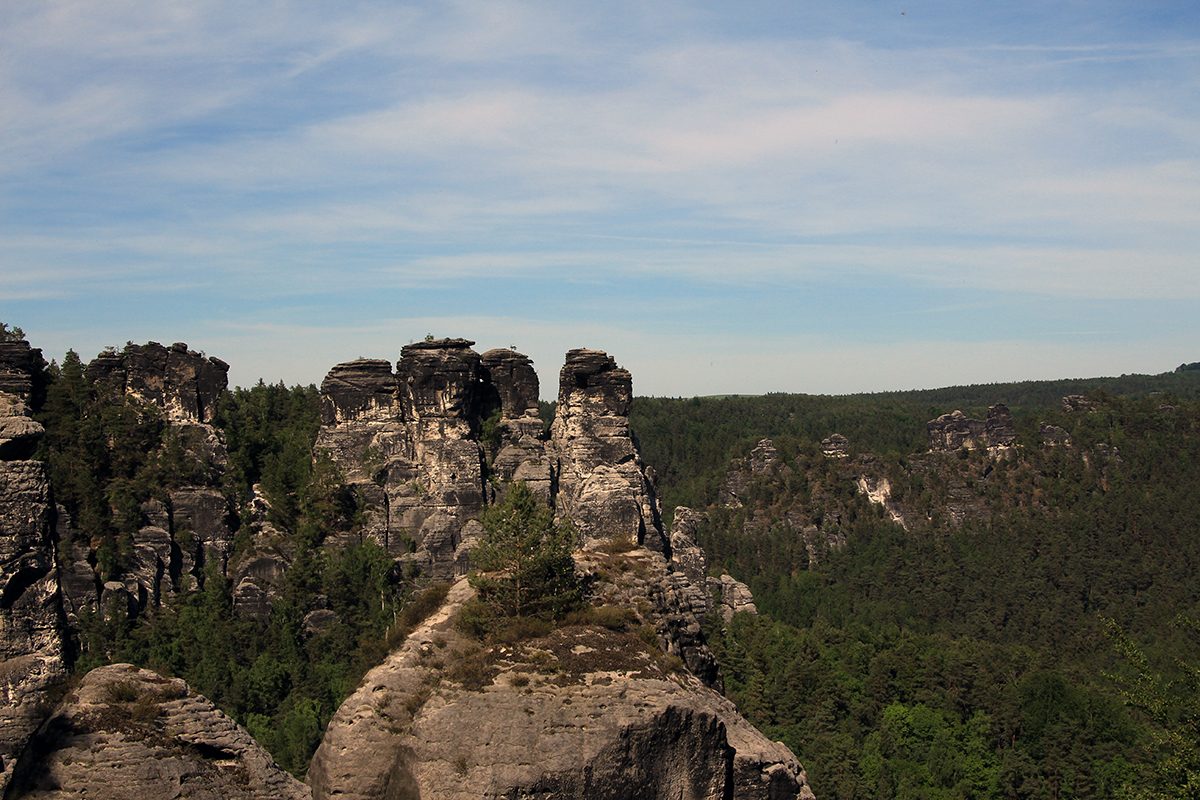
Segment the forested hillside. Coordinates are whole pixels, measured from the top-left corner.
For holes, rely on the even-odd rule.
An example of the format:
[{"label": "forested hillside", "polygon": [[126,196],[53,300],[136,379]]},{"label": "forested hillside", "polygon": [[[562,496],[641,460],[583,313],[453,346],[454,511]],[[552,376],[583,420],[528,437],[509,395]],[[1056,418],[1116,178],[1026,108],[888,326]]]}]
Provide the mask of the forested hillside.
[{"label": "forested hillside", "polygon": [[[849,397],[770,396],[680,400],[639,399],[633,420],[646,456],[659,470],[664,509],[682,502],[708,511],[701,538],[712,572],[726,570],[752,587],[761,614],[709,626],[731,696],[754,722],[792,747],[807,767],[819,798],[1013,798],[1196,797],[1199,789],[1200,581],[1200,381],[1193,370],[1104,380],[1013,384]],[[1016,446],[931,453],[925,422],[957,408],[980,417],[986,406],[1004,401],[1013,411]],[[752,474],[743,458],[762,436],[773,439],[772,466]],[[837,431],[850,440],[845,458],[824,454],[819,441]],[[864,475],[870,488],[888,482],[887,510],[855,484]],[[1060,402],[1065,394],[1088,395],[1072,411]]]},{"label": "forested hillside", "polygon": [[[841,397],[793,395],[685,399],[637,398],[630,419],[646,463],[655,467],[665,516],[681,503],[706,512],[696,532],[714,575],[726,571],[752,588],[761,615],[713,616],[705,631],[721,665],[727,693],[753,722],[801,757],[819,798],[1076,798],[1200,796],[1200,470],[1200,370],[1183,368],[1167,375],[994,385]],[[54,488],[65,580],[83,573],[101,602],[73,605],[73,671],[124,660],[182,677],[248,728],[287,769],[302,775],[333,711],[436,599],[365,535],[365,508],[330,460],[312,455],[321,415],[316,387],[265,385],[222,392],[201,423],[167,419],[169,408],[114,394],[72,353],[46,374],[40,450]],[[995,403],[1005,403],[1003,441],[932,449],[927,422],[957,409],[981,421]],[[180,551],[210,553],[182,511],[207,496],[230,510],[225,564],[177,564]],[[151,568],[157,521],[173,502],[171,574]],[[258,603],[236,593],[260,564],[287,566],[268,575],[270,593]],[[205,426],[220,433],[219,459],[212,459]],[[131,597],[159,586],[164,597]],[[108,606],[129,600],[129,613]]]}]

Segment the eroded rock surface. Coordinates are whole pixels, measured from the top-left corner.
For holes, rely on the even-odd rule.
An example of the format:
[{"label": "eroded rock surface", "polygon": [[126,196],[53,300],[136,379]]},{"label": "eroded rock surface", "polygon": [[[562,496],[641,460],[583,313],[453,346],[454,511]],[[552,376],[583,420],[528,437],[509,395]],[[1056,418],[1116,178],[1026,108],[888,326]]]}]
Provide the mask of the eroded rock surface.
[{"label": "eroded rock surface", "polygon": [[143,345],[128,344],[121,352],[110,351],[103,353],[87,365],[86,374],[90,381],[106,388],[115,394],[133,397],[162,409],[169,420],[180,423],[212,423],[217,400],[227,385],[228,365],[223,361],[189,350],[185,343],[176,343],[166,347],[154,341]]},{"label": "eroded rock surface", "polygon": [[603,351],[578,349],[569,351],[560,374],[560,386],[549,451],[554,462],[557,479],[556,509],[560,517],[568,518],[576,525],[586,546],[622,537],[660,552],[669,551],[653,483],[639,455],[629,428],[628,414],[632,400],[631,375]]},{"label": "eroded rock surface", "polygon": [[627,423],[632,390],[629,374],[601,351],[571,350],[562,371],[557,415],[548,438],[538,414],[538,380],[529,357],[510,349],[493,349],[479,356],[465,339],[437,339],[405,346],[394,372],[384,360],[360,359],[335,366],[322,384],[322,424],[315,448],[335,461],[365,508],[362,533],[429,576],[445,578],[463,574],[469,566],[467,552],[480,530],[477,518],[511,481],[522,481],[577,527],[585,544],[623,538],[665,553],[668,548],[649,471],[641,461]]},{"label": "eroded rock surface", "polygon": [[990,406],[985,420],[970,419],[960,409],[941,416],[929,422],[927,426],[931,451],[938,452],[952,452],[960,449],[975,450],[992,450],[1013,446],[1016,436],[1011,413],[1004,404]]},{"label": "eroded rock surface", "polygon": [[[335,715],[307,776],[316,799],[375,800],[382,798],[599,798],[603,800],[655,800],[659,798],[812,798],[804,772],[786,746],[765,739],[738,715],[731,703],[667,661],[657,649],[635,634],[589,625],[567,626],[540,638],[485,652],[455,630],[451,617],[472,594],[465,580],[454,585],[444,606],[410,635],[403,645],[371,672]],[[640,557],[663,560],[659,554],[640,549]]]},{"label": "eroded rock surface", "polygon": [[764,438],[758,442],[746,457],[734,460],[731,464],[719,493],[719,502],[726,507],[737,508],[743,505],[745,495],[753,483],[763,477],[771,474],[784,467],[778,450],[770,438]]},{"label": "eroded rock surface", "polygon": [[722,617],[727,624],[732,621],[735,614],[742,612],[757,614],[757,608],[751,591],[747,585],[724,572],[720,577],[709,577],[708,582],[709,588],[717,599]]},{"label": "eroded rock surface", "polygon": [[64,639],[65,625],[59,590],[54,537],[54,509],[47,473],[42,462],[28,459],[42,433],[41,426],[29,419],[27,401],[33,401],[44,364],[39,353],[25,342],[4,341],[0,343],[0,445],[0,794],[8,783],[17,757],[45,715],[48,692],[66,676]]},{"label": "eroded rock surface", "polygon": [[71,691],[39,732],[22,759],[8,797],[35,800],[65,800],[69,798],[104,798],[108,800],[277,800],[302,800],[311,796],[306,786],[279,768],[247,732],[202,697],[190,692],[183,680],[165,678],[125,663],[94,669]]},{"label": "eroded rock surface", "polygon": [[99,397],[150,408],[165,421],[164,446],[188,477],[188,484],[168,491],[164,501],[150,500],[142,505],[143,524],[133,537],[134,558],[124,571],[107,582],[122,586],[101,587],[96,598],[89,593],[86,571],[97,561],[94,554],[80,552],[74,544],[67,549],[70,569],[63,574],[69,585],[69,613],[74,620],[79,608],[98,607],[109,615],[127,606],[134,616],[161,605],[176,593],[198,589],[210,564],[225,574],[237,523],[231,504],[219,486],[229,461],[221,434],[212,424],[218,399],[227,387],[227,363],[188,349],[184,342],[167,346],[152,342],[102,352],[86,366],[85,375]]}]

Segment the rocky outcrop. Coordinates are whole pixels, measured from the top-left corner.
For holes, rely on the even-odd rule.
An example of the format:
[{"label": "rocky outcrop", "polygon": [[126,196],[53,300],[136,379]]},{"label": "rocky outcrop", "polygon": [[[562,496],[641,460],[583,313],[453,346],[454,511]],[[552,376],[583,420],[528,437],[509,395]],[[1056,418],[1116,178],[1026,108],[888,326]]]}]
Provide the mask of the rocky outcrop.
[{"label": "rocky outcrop", "polygon": [[0,341],[0,430],[0,479],[0,793],[9,781],[17,757],[45,715],[44,705],[50,689],[64,678],[66,671],[63,616],[55,555],[54,509],[48,477],[43,463],[29,459],[42,431],[28,416],[26,402],[35,399],[39,372],[43,365],[39,352],[29,348],[27,342]]},{"label": "rocky outcrop", "polygon": [[497,408],[502,418],[515,419],[538,416],[539,381],[531,359],[513,349],[498,348],[485,351],[481,357],[481,364],[486,376],[486,385],[482,391],[483,416],[488,416]]},{"label": "rocky outcrop", "polygon": [[732,621],[735,614],[742,612],[757,614],[757,610],[752,593],[747,585],[724,573],[718,577],[709,577],[708,582],[709,590],[717,601],[719,610],[726,624]]},{"label": "rocky outcrop", "polygon": [[993,451],[1012,446],[1015,442],[1016,436],[1011,413],[1004,404],[990,406],[985,420],[970,419],[960,409],[938,417],[927,424],[930,450],[936,452],[953,452],[960,449]]},{"label": "rocky outcrop", "polygon": [[698,530],[707,518],[705,514],[683,506],[675,507],[670,536],[671,562],[675,569],[683,573],[692,585],[703,588],[706,584],[707,574],[707,561],[705,553],[698,543]]},{"label": "rocky outcrop", "polygon": [[849,440],[843,435],[839,433],[834,433],[821,440],[820,445],[823,455],[828,458],[845,458],[849,456]]},{"label": "rocky outcrop", "polygon": [[485,504],[484,467],[483,451],[478,439],[482,374],[480,358],[466,339],[438,339],[404,346],[397,368],[402,413],[408,429],[408,448],[404,454],[389,461],[384,487],[388,501],[389,528],[406,532],[418,548],[411,560],[436,577],[447,577],[465,572],[465,554],[475,527],[468,524],[480,514]]},{"label": "rocky outcrop", "polygon": [[758,442],[745,458],[736,459],[732,462],[719,492],[719,501],[724,507],[737,508],[743,506],[745,496],[750,487],[759,479],[775,472],[783,466],[779,452],[770,438],[764,438]]},{"label": "rocky outcrop", "polygon": [[166,678],[127,664],[117,664],[92,670],[68,695],[41,729],[21,760],[8,797],[43,800],[102,798],[109,800],[153,800],[171,798],[186,800],[301,800],[310,797],[307,787],[279,768],[248,733],[202,697],[191,693],[183,680]]},{"label": "rocky outcrop", "polygon": [[23,460],[31,458],[44,432],[43,426],[32,419],[28,408],[21,396],[0,391],[0,460],[10,461],[15,460]]},{"label": "rocky outcrop", "polygon": [[227,385],[228,365],[223,361],[189,350],[185,343],[176,343],[167,348],[155,341],[142,345],[129,344],[119,353],[112,350],[104,352],[86,366],[86,376],[94,384],[118,396],[132,397],[162,409],[167,419],[177,423],[212,423],[215,413],[217,400]]},{"label": "rocky outcrop", "polygon": [[5,338],[0,340],[0,392],[17,397],[31,408],[39,409],[44,401],[49,378],[46,370],[47,366],[40,349],[32,348],[27,340],[21,339]]},{"label": "rocky outcrop", "polygon": [[552,503],[555,490],[552,466],[546,451],[546,435],[538,411],[539,381],[529,358],[511,349],[494,349],[485,352],[481,358],[486,379],[483,389],[484,396],[482,414],[484,418],[483,443],[490,456],[489,501],[495,501],[507,482],[522,481],[536,494]]},{"label": "rocky outcrop", "polygon": [[1044,447],[1070,446],[1072,442],[1069,432],[1060,426],[1044,423],[1039,427],[1039,436]]},{"label": "rocky outcrop", "polygon": [[872,503],[881,507],[892,521],[901,527],[907,529],[908,525],[901,508],[893,499],[891,482],[885,477],[879,477],[863,474],[858,477],[857,486],[859,493],[863,495]]},{"label": "rocky outcrop", "polygon": [[[164,460],[188,476],[188,485],[170,490],[162,500],[152,499],[142,504],[143,523],[133,538],[133,558],[120,575],[110,577],[94,596],[89,591],[88,571],[96,561],[94,554],[81,552],[73,543],[68,549],[70,568],[64,572],[69,617],[76,620],[79,608],[99,608],[107,614],[120,613],[126,606],[135,615],[162,605],[175,593],[192,591],[200,586],[210,565],[225,574],[237,524],[233,508],[219,486],[229,460],[221,434],[212,424],[218,399],[227,387],[227,363],[188,349],[183,342],[166,347],[154,341],[141,345],[128,344],[122,351],[107,350],[88,363],[84,373],[99,397],[115,402],[131,402],[140,407],[154,409],[166,424],[163,431]],[[80,539],[72,533],[64,542]]]},{"label": "rocky outcrop", "polygon": [[[375,800],[382,798],[582,798],[605,800],[655,800],[659,798],[812,798],[803,769],[784,745],[768,741],[740,717],[732,705],[636,634],[594,625],[573,625],[512,645],[489,647],[465,638],[453,625],[453,615],[472,594],[465,580],[451,588],[446,604],[408,637],[402,646],[371,672],[335,715],[309,769],[308,779],[316,799]],[[638,548],[638,559],[662,559],[661,555]]]},{"label": "rocky outcrop", "polygon": [[1100,403],[1091,399],[1084,395],[1073,394],[1062,397],[1061,402],[1062,410],[1067,413],[1093,413],[1099,409]]},{"label": "rocky outcrop", "polygon": [[322,423],[315,450],[331,458],[356,494],[364,511],[363,535],[377,540],[389,553],[422,566],[428,574],[445,578],[463,571],[461,547],[472,531],[469,523],[485,506],[483,450],[478,440],[484,376],[479,355],[471,349],[472,342],[462,339],[439,339],[404,346],[395,373],[388,362],[375,359],[360,359],[333,367],[322,384]]},{"label": "rocky outcrop", "polygon": [[572,520],[587,547],[615,539],[625,539],[664,553],[670,548],[663,530],[655,488],[638,452],[629,428],[628,414],[632,400],[631,375],[603,351],[578,349],[569,351],[560,374],[560,388],[549,448],[557,477],[556,511],[560,517]]},{"label": "rocky outcrop", "polygon": [[385,361],[362,359],[335,366],[322,384],[322,423],[315,448],[336,462],[364,508],[362,534],[378,541],[390,554],[420,568],[425,574],[446,579],[466,572],[468,550],[481,529],[477,519],[487,503],[495,501],[507,483],[521,480],[576,526],[583,541],[593,543],[621,537],[664,553],[668,548],[651,479],[639,456],[627,423],[632,391],[629,374],[603,352],[586,350],[571,351],[562,372],[557,416],[548,439],[538,412],[538,381],[530,358],[510,349],[491,349],[479,357],[468,339],[437,339],[404,346],[394,373]]},{"label": "rocky outcrop", "polygon": [[295,556],[294,547],[290,539],[269,521],[270,504],[256,484],[253,497],[247,505],[243,518],[251,533],[251,545],[229,568],[233,605],[238,616],[266,621],[269,617],[271,605],[283,586],[285,575]]}]

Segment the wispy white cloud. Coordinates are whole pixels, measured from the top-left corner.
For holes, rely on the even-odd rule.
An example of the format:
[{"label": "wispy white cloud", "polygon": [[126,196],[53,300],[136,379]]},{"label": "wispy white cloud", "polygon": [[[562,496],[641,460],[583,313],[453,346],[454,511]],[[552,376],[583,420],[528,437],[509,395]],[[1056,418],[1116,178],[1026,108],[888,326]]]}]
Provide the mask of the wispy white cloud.
[{"label": "wispy white cloud", "polygon": [[[992,40],[986,26],[922,19],[888,20],[883,35],[858,23],[878,14],[764,5],[751,10],[678,3],[609,7],[482,0],[435,4],[354,3],[345,8],[286,2],[248,8],[229,4],[15,0],[0,10],[0,241],[1,297],[46,318],[56,313],[48,301],[152,292],[160,303],[301,297],[326,316],[346,313],[330,297],[390,290],[438,291],[474,310],[488,307],[483,279],[734,287],[763,292],[815,282],[848,287],[883,285],[914,295],[959,291],[996,292],[1002,315],[1027,298],[1050,296],[1063,301],[1200,299],[1193,262],[1200,243],[1200,43],[1184,31],[1088,26],[1092,37],[1066,27],[1007,27]],[[662,336],[662,327],[632,331],[602,311],[582,313],[572,327],[592,325],[599,338]],[[346,345],[399,331],[396,326],[337,335]],[[220,339],[251,353],[245,329],[227,328]],[[758,11],[791,24],[754,28]],[[292,331],[307,353],[318,332]],[[1031,18],[1068,14],[1030,6]],[[491,319],[486,330],[522,331]],[[284,334],[257,333],[282,348]]]}]

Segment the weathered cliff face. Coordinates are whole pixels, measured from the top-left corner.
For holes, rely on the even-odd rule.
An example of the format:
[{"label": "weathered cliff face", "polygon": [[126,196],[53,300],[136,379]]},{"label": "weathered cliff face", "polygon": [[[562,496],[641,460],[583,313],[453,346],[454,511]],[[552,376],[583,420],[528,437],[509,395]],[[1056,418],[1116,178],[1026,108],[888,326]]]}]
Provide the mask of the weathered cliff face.
[{"label": "weathered cliff face", "polygon": [[[428,519],[446,519],[456,571],[464,571],[476,515],[512,480],[523,480],[580,532],[576,569],[586,577],[594,604],[627,609],[639,632],[575,624],[515,645],[487,645],[460,634],[451,619],[473,592],[465,581],[455,584],[444,607],[406,639],[338,710],[310,767],[308,779],[317,798],[469,797],[694,798],[810,797],[802,770],[786,747],[766,741],[715,691],[721,681],[699,624],[708,610],[704,555],[694,540],[695,522],[682,508],[670,540],[664,535],[651,475],[642,463],[627,422],[632,393],[630,375],[602,351],[572,350],[561,372],[558,409],[548,438],[537,414],[538,382],[528,358],[510,350],[492,350],[477,358],[463,340],[439,340],[405,348],[395,374],[378,362],[353,362],[335,367],[322,387],[326,411],[317,446],[339,463],[363,498],[382,486],[374,512],[389,536],[410,535],[429,573],[443,576]],[[432,497],[413,503],[400,487],[422,485]]]},{"label": "weathered cliff face", "polygon": [[218,486],[229,461],[220,433],[212,424],[219,395],[226,389],[227,364],[188,349],[182,342],[167,347],[151,342],[102,353],[88,364],[84,373],[98,396],[116,402],[132,401],[161,415],[166,425],[165,440],[188,470],[202,482],[169,490],[164,500],[149,500],[142,505],[142,525],[133,538],[133,562],[117,577],[101,583],[95,569],[96,556],[80,544],[84,538],[70,532],[70,521],[64,519],[62,541],[72,543],[60,554],[69,619],[75,622],[80,609],[97,609],[106,614],[139,614],[167,602],[172,595],[197,589],[208,567],[226,573],[237,521],[231,505]]},{"label": "weathered cliff face", "polygon": [[212,423],[217,400],[227,385],[228,365],[223,361],[189,350],[185,343],[176,343],[167,348],[155,341],[142,345],[129,344],[120,352],[111,351],[103,353],[87,365],[86,375],[91,382],[116,394],[136,398],[161,409],[169,420],[179,423]]},{"label": "weathered cliff face", "polygon": [[779,453],[771,439],[761,439],[745,458],[736,460],[732,463],[720,490],[719,502],[728,507],[740,507],[743,503],[743,497],[755,481],[783,469]]},{"label": "weathered cliff face", "polygon": [[40,349],[31,347],[27,340],[19,339],[5,339],[0,342],[0,392],[17,397],[29,406],[36,409],[41,407],[49,381],[46,369],[47,365]]},{"label": "weathered cliff face", "polygon": [[630,373],[617,366],[614,359],[601,351],[578,349],[569,351],[560,375],[560,388],[549,448],[557,476],[556,508],[559,516],[570,519],[578,528],[585,547],[622,537],[659,552],[669,552],[651,476],[642,462],[629,428],[628,416],[633,394]]},{"label": "weathered cliff face", "polygon": [[551,502],[556,489],[551,461],[546,452],[543,424],[538,414],[539,380],[528,357],[509,349],[494,349],[483,353],[481,361],[487,378],[484,388],[483,413],[486,425],[494,419],[494,431],[483,430],[484,445],[490,453],[489,500],[494,500],[506,482],[522,481],[535,493]]},{"label": "weathered cliff face", "polygon": [[35,800],[65,800],[69,798],[105,798],[109,800],[276,800],[303,800],[310,796],[307,787],[279,768],[249,734],[202,697],[191,693],[183,680],[165,678],[125,663],[93,669],[67,696],[43,726],[21,759],[8,797]]},{"label": "weathered cliff face", "polygon": [[0,793],[8,783],[18,754],[44,717],[47,693],[65,677],[64,619],[59,591],[54,538],[54,511],[47,474],[41,461],[28,460],[43,430],[29,418],[26,402],[34,400],[44,364],[38,351],[30,349],[26,342],[0,342],[0,420]]},{"label": "weathered cliff face", "polygon": [[927,424],[931,452],[952,452],[960,449],[993,451],[1011,446],[1015,443],[1016,436],[1011,413],[1004,404],[990,405],[985,421],[968,418],[960,409],[938,417]]},{"label": "weathered cliff face", "polygon": [[[812,798],[803,770],[785,746],[768,741],[739,716],[733,706],[636,634],[590,625],[567,626],[534,640],[489,648],[464,638],[453,626],[453,615],[473,593],[464,579],[452,588],[444,606],[410,635],[403,645],[367,675],[359,689],[336,712],[307,776],[316,799],[374,800],[378,798],[598,798],[616,800],[671,798]],[[659,554],[638,547],[634,564],[665,563]]]},{"label": "weathered cliff face", "polygon": [[385,361],[362,359],[335,366],[322,384],[322,424],[315,448],[336,463],[362,503],[365,521],[361,534],[377,540],[389,552],[435,577],[462,575],[468,567],[467,554],[480,529],[476,518],[509,481],[522,481],[575,524],[585,545],[622,537],[664,553],[668,550],[651,479],[638,454],[627,423],[632,390],[629,374],[601,351],[571,350],[562,371],[557,415],[548,440],[537,410],[539,383],[528,356],[500,348],[478,356],[466,339],[440,339],[405,346],[394,373]]},{"label": "weathered cliff face", "polygon": [[315,449],[335,461],[366,512],[363,534],[378,541],[390,554],[420,565],[432,576],[461,574],[463,554],[459,552],[471,533],[470,521],[482,511],[485,502],[483,450],[478,440],[481,386],[485,378],[479,357],[466,339],[441,339],[403,347],[395,373],[386,361],[365,358],[335,366],[322,384],[322,423]]}]

